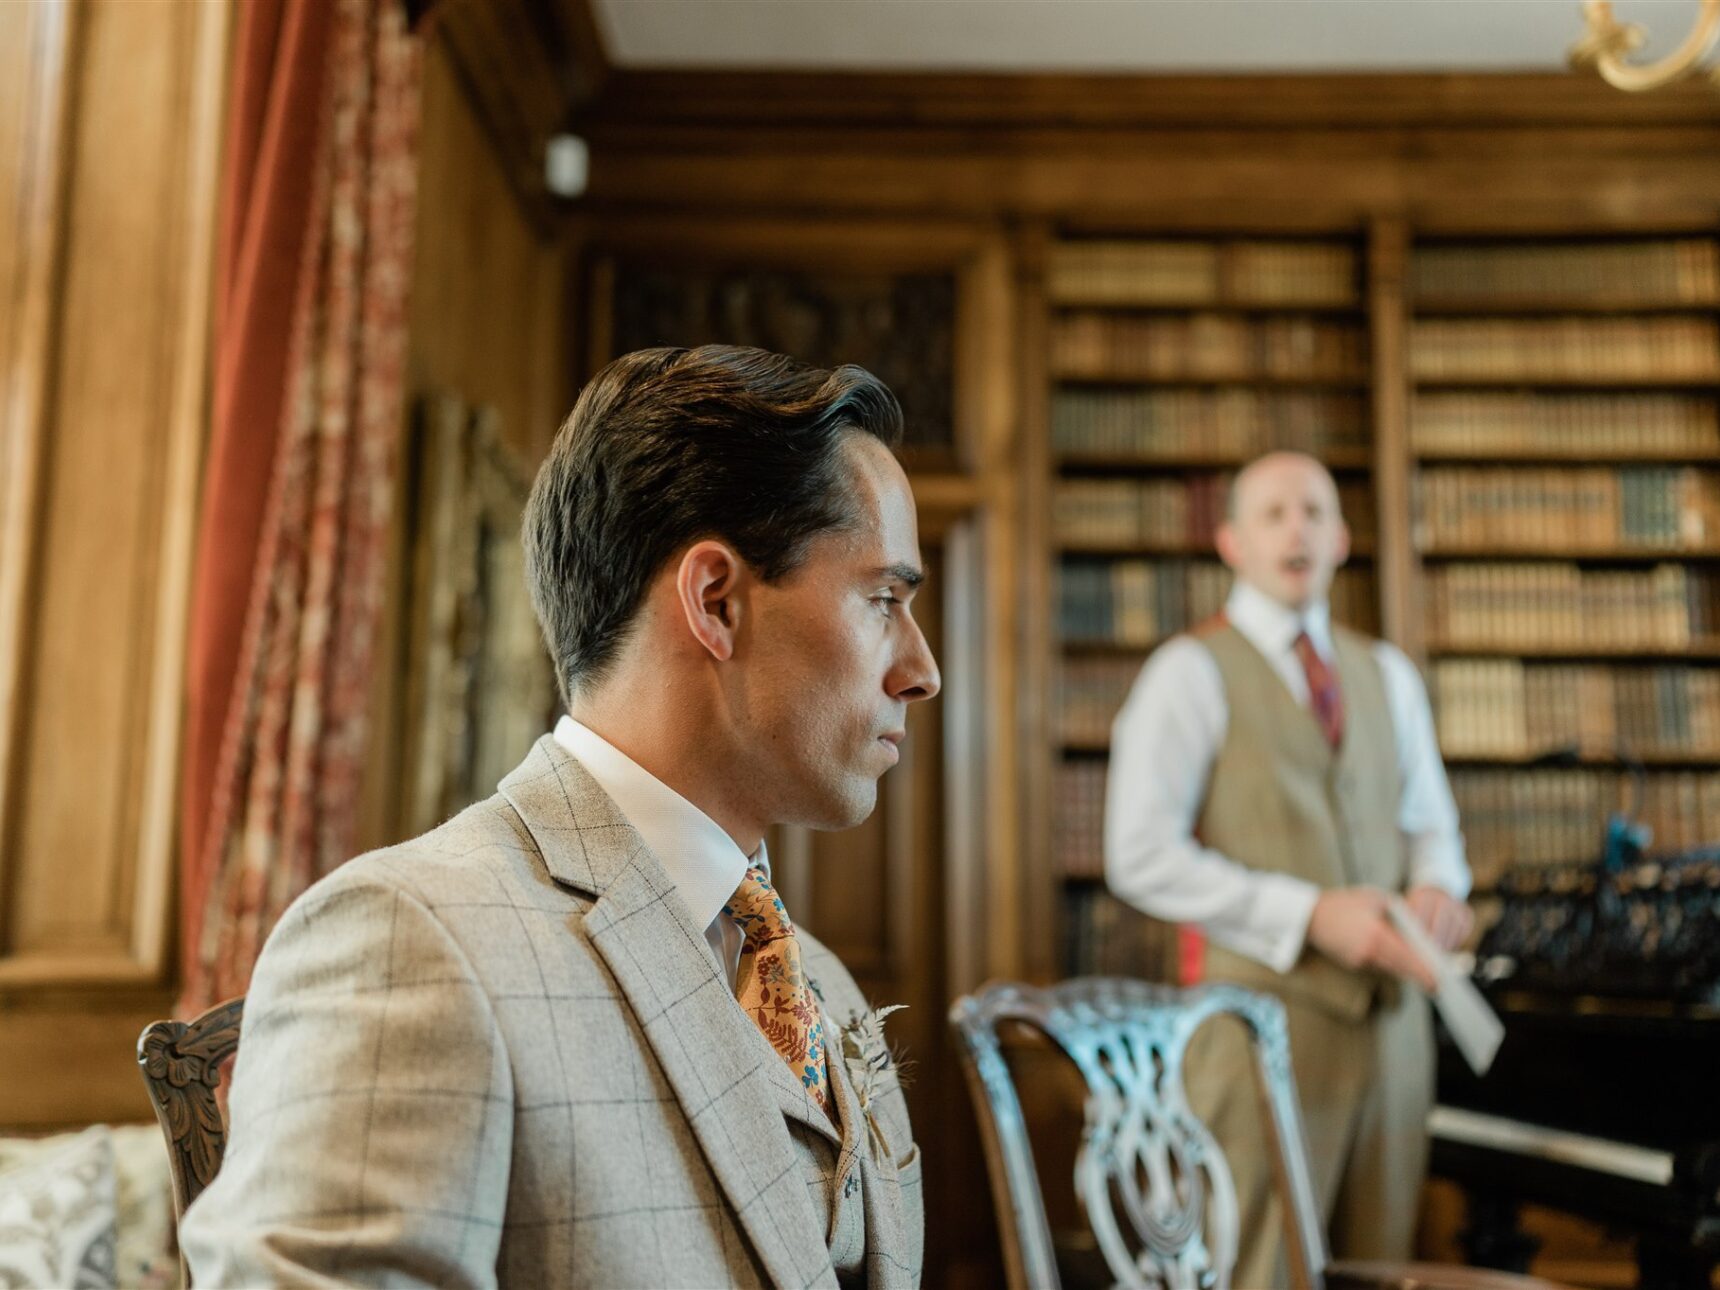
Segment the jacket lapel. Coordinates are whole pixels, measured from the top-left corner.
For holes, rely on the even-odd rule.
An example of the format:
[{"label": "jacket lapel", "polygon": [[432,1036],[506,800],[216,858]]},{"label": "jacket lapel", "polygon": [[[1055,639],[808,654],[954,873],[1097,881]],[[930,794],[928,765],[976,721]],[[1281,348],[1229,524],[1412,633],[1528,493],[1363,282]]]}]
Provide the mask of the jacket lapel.
[{"label": "jacket lapel", "polygon": [[612,973],[634,1014],[710,1166],[771,1279],[780,1286],[835,1285],[822,1223],[811,1204],[802,1169],[767,1077],[753,1025],[739,1008],[705,949],[704,931],[695,926],[656,858],[612,801],[566,750],[546,735],[499,789],[521,815],[555,881],[596,897],[583,922],[590,942]]}]

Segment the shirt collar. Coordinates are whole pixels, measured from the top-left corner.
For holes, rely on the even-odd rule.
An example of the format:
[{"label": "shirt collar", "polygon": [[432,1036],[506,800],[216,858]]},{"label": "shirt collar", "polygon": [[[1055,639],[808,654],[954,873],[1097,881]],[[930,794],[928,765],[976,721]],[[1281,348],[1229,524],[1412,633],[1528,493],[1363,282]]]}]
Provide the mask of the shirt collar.
[{"label": "shirt collar", "polygon": [[575,757],[616,805],[660,862],[698,927],[706,928],[713,922],[737,890],[749,864],[759,864],[769,881],[769,861],[764,841],[750,860],[725,830],[708,815],[589,728],[564,714],[553,731],[556,741]]},{"label": "shirt collar", "polygon": [[1329,661],[1334,654],[1329,605],[1325,600],[1317,601],[1299,614],[1237,577],[1226,605],[1225,613],[1228,621],[1265,655],[1270,657],[1290,650],[1299,634],[1306,630],[1319,656]]}]

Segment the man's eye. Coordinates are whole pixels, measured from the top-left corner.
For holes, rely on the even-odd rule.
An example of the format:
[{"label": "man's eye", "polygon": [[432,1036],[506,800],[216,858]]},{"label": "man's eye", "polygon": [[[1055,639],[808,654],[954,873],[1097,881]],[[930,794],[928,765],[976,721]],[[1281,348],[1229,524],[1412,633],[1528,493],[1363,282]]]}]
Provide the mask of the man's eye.
[{"label": "man's eye", "polygon": [[873,603],[881,606],[884,613],[889,613],[891,607],[900,603],[900,599],[891,594],[886,593],[873,598]]}]

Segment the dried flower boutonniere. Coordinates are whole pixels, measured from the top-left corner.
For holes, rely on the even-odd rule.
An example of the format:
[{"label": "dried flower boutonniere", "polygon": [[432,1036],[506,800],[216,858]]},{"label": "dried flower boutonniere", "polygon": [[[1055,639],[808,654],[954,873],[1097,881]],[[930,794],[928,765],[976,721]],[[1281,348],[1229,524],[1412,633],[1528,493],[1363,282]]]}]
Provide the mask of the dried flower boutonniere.
[{"label": "dried flower boutonniere", "polygon": [[884,1034],[884,1020],[908,1005],[892,1005],[855,1014],[837,1027],[840,1040],[838,1050],[866,1120],[876,1160],[893,1161],[896,1157],[880,1123],[877,1112],[879,1101],[887,1091],[886,1073],[894,1070],[898,1086],[903,1082],[904,1066],[891,1050]]}]

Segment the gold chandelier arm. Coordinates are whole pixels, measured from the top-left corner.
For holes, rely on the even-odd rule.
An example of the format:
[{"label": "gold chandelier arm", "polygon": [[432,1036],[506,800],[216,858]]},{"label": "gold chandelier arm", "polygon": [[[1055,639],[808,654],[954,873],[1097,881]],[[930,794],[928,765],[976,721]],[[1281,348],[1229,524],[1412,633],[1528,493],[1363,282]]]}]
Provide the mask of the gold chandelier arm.
[{"label": "gold chandelier arm", "polygon": [[1570,51],[1572,66],[1595,69],[1610,85],[1625,91],[1645,91],[1661,87],[1695,71],[1720,35],[1720,0],[1704,0],[1694,27],[1676,51],[1648,65],[1627,63],[1626,56],[1642,46],[1643,30],[1635,24],[1620,24],[1614,16],[1610,0],[1584,0],[1586,34]]}]

